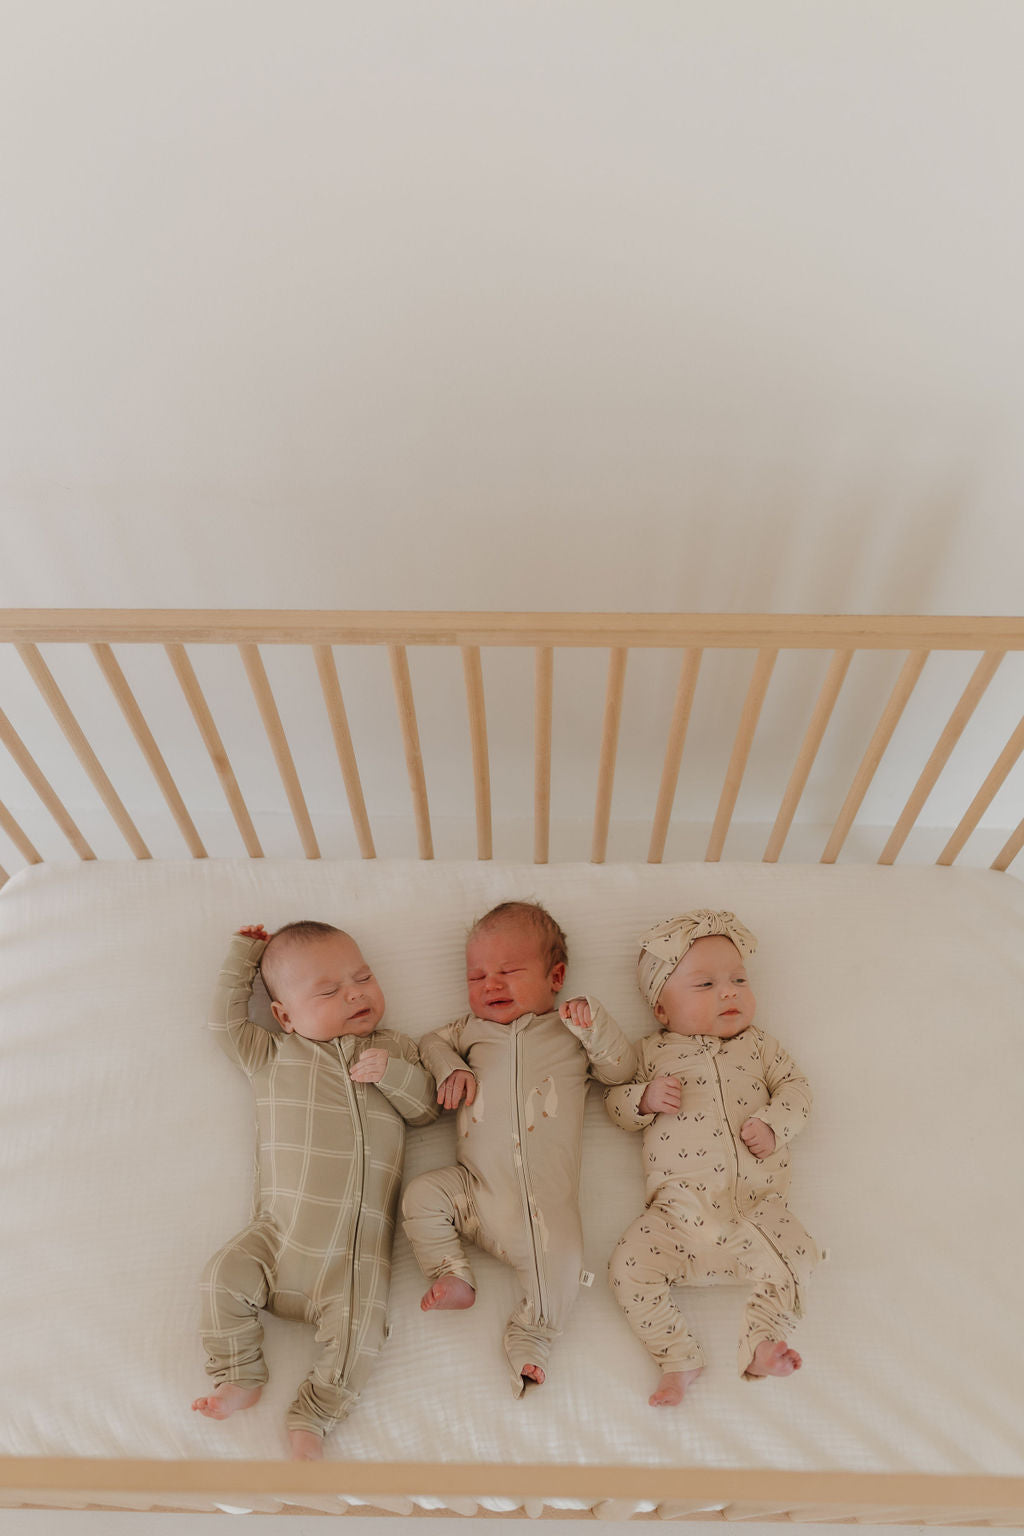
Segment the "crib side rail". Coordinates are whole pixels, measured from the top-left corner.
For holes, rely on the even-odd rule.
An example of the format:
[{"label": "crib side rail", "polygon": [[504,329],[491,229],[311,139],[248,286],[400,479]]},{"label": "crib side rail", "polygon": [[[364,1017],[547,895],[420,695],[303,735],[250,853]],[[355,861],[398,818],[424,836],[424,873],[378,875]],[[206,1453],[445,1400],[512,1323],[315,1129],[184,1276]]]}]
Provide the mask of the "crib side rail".
[{"label": "crib side rail", "polygon": [[[676,653],[679,671],[674,703],[664,726],[661,778],[650,812],[649,862],[663,860],[683,769],[700,763],[702,747],[688,727],[710,656],[724,651],[753,653],[745,696],[722,701],[737,720],[704,858],[721,860],[780,657],[795,652],[820,652],[829,668],[808,716],[762,859],[779,860],[813,775],[853,663],[862,653],[891,652],[903,665],[867,737],[819,859],[827,864],[839,858],[932,653],[979,653],[974,672],[948,714],[937,725],[931,747],[877,862],[891,865],[900,853],[1007,654],[1024,650],[1024,618],[988,617],[546,613],[414,613],[29,609],[0,611],[0,646],[16,653],[133,858],[150,858],[150,850],[128,806],[132,784],[114,785],[58,680],[58,659],[65,648],[89,648],[191,857],[206,857],[206,845],[159,743],[164,728],[127,682],[115,647],[143,647],[166,656],[196,731],[195,751],[205,750],[247,856],[264,856],[256,822],[194,664],[196,647],[236,648],[272,754],[303,855],[317,859],[322,848],[264,658],[275,647],[304,648],[318,677],[354,836],[364,859],[376,856],[374,835],[359,761],[374,763],[377,744],[355,739],[349,723],[335,648],[348,659],[355,648],[384,650],[388,658],[419,858],[434,857],[434,840],[410,651],[425,647],[459,652],[463,671],[478,858],[493,856],[493,816],[487,694],[482,658],[494,649],[531,648],[536,656],[532,717],[522,721],[523,739],[532,740],[534,862],[550,857],[552,766],[559,750],[553,724],[553,687],[563,652],[586,650],[607,655],[607,673],[597,761],[590,856],[595,863],[607,858],[631,652],[656,650]],[[29,788],[79,859],[96,857],[90,843],[51,781],[39,750],[0,707],[0,741],[14,770],[6,781]],[[958,858],[1024,751],[1024,719],[1014,719],[993,763],[978,784],[964,784],[963,808],[936,861],[948,865]],[[28,865],[42,861],[35,839],[0,799],[0,832]],[[1020,816],[990,866],[1005,871],[1024,846],[1024,816]]]},{"label": "crib side rail", "polygon": [[389,1513],[413,1514],[416,1499],[464,1515],[489,1515],[479,1499],[515,1501],[527,1514],[538,1515],[551,1500],[577,1500],[601,1518],[627,1519],[654,1506],[661,1519],[700,1518],[891,1523],[1024,1526],[1024,1479],[1014,1477],[615,1466],[320,1462],[312,1464],[230,1461],[179,1461],[0,1457],[0,1503],[188,1509],[227,1507],[269,1511],[289,1507],[339,1513],[367,1505]]}]

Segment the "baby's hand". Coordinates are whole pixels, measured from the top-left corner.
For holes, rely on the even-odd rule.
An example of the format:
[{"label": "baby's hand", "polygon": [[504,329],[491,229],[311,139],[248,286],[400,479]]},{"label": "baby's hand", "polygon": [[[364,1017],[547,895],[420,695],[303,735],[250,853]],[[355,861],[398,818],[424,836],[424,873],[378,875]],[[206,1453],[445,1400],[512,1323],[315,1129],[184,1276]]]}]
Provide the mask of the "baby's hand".
[{"label": "baby's hand", "polygon": [[473,1103],[476,1095],[476,1078],[470,1071],[456,1070],[438,1085],[437,1102],[447,1109],[458,1109],[464,1094],[467,1107]]},{"label": "baby's hand", "polygon": [[350,1069],[350,1077],[352,1081],[368,1083],[378,1083],[383,1076],[389,1059],[387,1050],[382,1048],[373,1048],[363,1052]]},{"label": "baby's hand", "polygon": [[645,1089],[639,1104],[640,1114],[663,1113],[677,1113],[681,1107],[682,1089],[678,1078],[671,1076],[659,1076],[652,1080]]},{"label": "baby's hand", "polygon": [[750,1118],[740,1127],[740,1137],[751,1153],[760,1160],[767,1157],[775,1150],[776,1140],[774,1131],[764,1122],[756,1118]]},{"label": "baby's hand", "polygon": [[269,941],[270,936],[261,923],[242,928],[237,931],[238,935],[253,939]]},{"label": "baby's hand", "polygon": [[593,1020],[591,1011],[585,997],[577,997],[562,1003],[559,1010],[559,1015],[563,1023],[571,1024],[578,1028],[588,1029],[592,1026]]}]

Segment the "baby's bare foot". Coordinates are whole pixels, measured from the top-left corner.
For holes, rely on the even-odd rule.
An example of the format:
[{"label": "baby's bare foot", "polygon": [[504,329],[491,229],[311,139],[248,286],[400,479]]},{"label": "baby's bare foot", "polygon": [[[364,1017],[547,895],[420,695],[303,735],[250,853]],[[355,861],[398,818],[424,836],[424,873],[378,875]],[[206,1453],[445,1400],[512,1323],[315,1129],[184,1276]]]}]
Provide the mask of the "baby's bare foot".
[{"label": "baby's bare foot", "polygon": [[681,1402],[689,1388],[702,1372],[702,1366],[688,1371],[666,1372],[662,1375],[659,1387],[649,1398],[649,1404],[653,1406],[673,1406]]},{"label": "baby's bare foot", "polygon": [[745,1373],[750,1376],[786,1376],[801,1368],[802,1363],[800,1355],[783,1341],[761,1341],[755,1350],[753,1358]]},{"label": "baby's bare foot", "polygon": [[452,1310],[469,1308],[474,1305],[476,1295],[474,1287],[460,1277],[445,1275],[436,1280],[423,1295],[420,1302],[421,1310]]},{"label": "baby's bare foot", "polygon": [[524,1379],[539,1385],[544,1383],[545,1379],[545,1373],[542,1368],[531,1364],[525,1364],[521,1370],[521,1375]]},{"label": "baby's bare foot", "polygon": [[260,1386],[247,1389],[232,1383],[225,1382],[218,1385],[213,1394],[198,1398],[192,1402],[192,1408],[211,1418],[221,1420],[228,1418],[235,1412],[250,1407],[259,1399],[262,1390]]},{"label": "baby's bare foot", "polygon": [[298,1461],[317,1461],[323,1459],[323,1438],[312,1431],[295,1429],[289,1431],[289,1441],[291,1449],[291,1459]]}]

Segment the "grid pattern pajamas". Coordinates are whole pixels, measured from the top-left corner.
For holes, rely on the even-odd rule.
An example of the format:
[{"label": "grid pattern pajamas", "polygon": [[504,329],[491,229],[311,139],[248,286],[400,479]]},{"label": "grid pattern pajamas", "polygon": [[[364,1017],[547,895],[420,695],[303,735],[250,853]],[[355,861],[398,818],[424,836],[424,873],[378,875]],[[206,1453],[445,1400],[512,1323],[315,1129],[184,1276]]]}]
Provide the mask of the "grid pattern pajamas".
[{"label": "grid pattern pajamas", "polygon": [[[243,1068],[254,1089],[257,1124],[257,1163],[252,1222],[208,1262],[202,1284],[202,1339],[208,1355],[207,1370],[215,1379],[253,1388],[267,1380],[258,1310],[316,1324],[320,1355],[287,1414],[287,1427],[325,1435],[351,1410],[385,1337],[393,1235],[403,1160],[405,1124],[426,1124],[437,1116],[433,1081],[421,1066],[414,1042],[388,1029],[319,1043],[294,1034],[274,1035],[248,1020],[248,1003],[263,941],[234,938],[217,985],[210,1028],[226,1053]],[[390,1058],[379,1084],[353,1083],[348,1071],[364,1050],[386,1048]]]}]

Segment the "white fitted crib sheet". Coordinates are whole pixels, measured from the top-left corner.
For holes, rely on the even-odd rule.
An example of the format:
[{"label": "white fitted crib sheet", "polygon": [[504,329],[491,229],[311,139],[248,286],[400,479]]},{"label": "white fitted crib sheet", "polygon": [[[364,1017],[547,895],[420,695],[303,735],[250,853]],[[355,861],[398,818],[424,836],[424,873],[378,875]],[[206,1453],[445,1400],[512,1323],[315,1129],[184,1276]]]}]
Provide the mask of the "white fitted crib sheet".
[{"label": "white fitted crib sheet", "polygon": [[[189,1410],[207,1384],[198,1336],[198,1278],[207,1257],[248,1220],[254,1136],[250,1087],[204,1030],[209,999],[229,934],[242,924],[318,917],[351,929],[379,974],[388,1002],[387,1023],[415,1037],[465,1010],[462,953],[466,924],[502,898],[538,897],[566,927],[571,949],[566,993],[596,993],[634,1038],[653,1026],[632,978],[637,936],[654,921],[693,905],[730,906],[758,936],[761,949],[750,965],[762,1026],[777,1034],[808,1074],[817,1096],[811,1124],[794,1145],[791,1206],[831,1256],[816,1274],[794,1339],[805,1367],[788,1380],[741,1384],[734,1371],[743,1289],[690,1290],[683,1302],[708,1354],[709,1366],[683,1407],[657,1411],[646,1404],[657,1375],[608,1294],[604,1271],[616,1238],[642,1208],[641,1139],[615,1129],[591,1087],[581,1174],[586,1266],[595,1273],[553,1353],[547,1385],[513,1400],[499,1341],[515,1296],[512,1272],[474,1251],[479,1301],[471,1312],[420,1314],[424,1284],[401,1231],[396,1239],[390,1339],[360,1404],[327,1445],[327,1456],[386,1460],[617,1463],[886,1471],[1024,1473],[1024,1330],[1021,1325],[1024,1038],[1024,886],[1009,876],[971,870],[743,865],[611,866],[237,861],[46,866],[22,872],[0,894],[0,1151],[4,1288],[0,1452],[10,1455],[283,1458],[285,1410],[314,1357],[313,1329],[267,1317],[268,1387],[256,1408],[216,1424]],[[407,1136],[407,1176],[455,1160],[452,1116]]]}]

